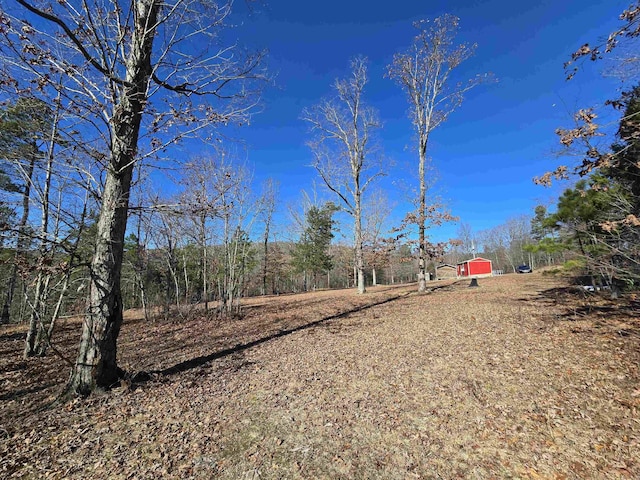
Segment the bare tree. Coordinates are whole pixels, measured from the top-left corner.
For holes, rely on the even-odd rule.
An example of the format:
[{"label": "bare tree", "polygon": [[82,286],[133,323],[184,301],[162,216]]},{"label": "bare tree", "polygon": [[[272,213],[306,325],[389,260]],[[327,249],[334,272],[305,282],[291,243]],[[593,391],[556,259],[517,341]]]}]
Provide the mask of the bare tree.
[{"label": "bare tree", "polygon": [[73,85],[62,92],[70,107],[84,114],[85,128],[96,127],[103,150],[104,185],[97,229],[96,245],[92,261],[88,311],[84,322],[78,357],[67,387],[67,393],[85,395],[97,388],[107,388],[117,383],[122,373],[117,364],[117,340],[122,322],[122,298],[120,282],[124,242],[133,169],[142,156],[157,153],[181,138],[212,126],[236,122],[245,122],[257,100],[249,81],[263,77],[259,68],[263,54],[245,55],[234,46],[225,45],[220,33],[231,13],[232,1],[182,0],[138,0],[130,2],[115,0],[100,3],[79,1],[33,3],[27,0],[17,0],[25,19],[11,18],[8,14],[2,13],[5,50],[14,56],[16,67],[44,88],[55,88],[50,79],[52,72],[67,77]]},{"label": "bare tree", "polygon": [[427,253],[425,227],[431,209],[427,201],[428,184],[425,177],[428,145],[431,132],[446,121],[451,113],[462,104],[464,93],[490,78],[489,75],[477,76],[465,83],[452,83],[452,72],[474,54],[476,45],[454,44],[458,26],[459,19],[454,16],[447,14],[437,18],[433,22],[419,21],[413,24],[419,31],[407,53],[396,54],[392,63],[388,68],[388,76],[396,81],[406,93],[408,99],[410,116],[414,126],[417,139],[419,162],[418,166],[419,186],[418,212],[411,217],[418,227],[419,255],[418,292],[426,291],[426,275]]},{"label": "bare tree", "polygon": [[[45,259],[53,260],[50,252],[48,239],[50,215],[50,200],[53,169],[54,152],[58,134],[60,110],[58,97],[56,104],[58,108],[51,114],[51,131],[45,154],[45,177],[41,201],[41,232],[39,246],[39,261],[44,263]],[[40,268],[37,278],[32,307],[29,330],[27,335],[24,353],[25,358],[32,356],[37,353],[43,354],[45,342],[39,342],[40,346],[36,345],[36,331],[44,332],[42,315],[44,310],[46,285],[50,277],[46,276],[42,268]],[[33,173],[33,163],[30,171]]]},{"label": "bare tree", "polygon": [[173,297],[177,309],[180,310],[180,288],[178,267],[178,249],[181,242],[184,242],[184,236],[177,204],[171,204],[175,202],[167,204],[156,198],[152,202],[153,215],[147,220],[153,224],[148,228],[151,233],[152,242],[156,245],[156,249],[161,252],[166,268],[165,283],[164,288],[165,292],[164,299],[164,312],[165,318],[168,318],[170,311],[170,302]]},{"label": "bare tree", "polygon": [[369,262],[372,272],[372,285],[377,286],[377,278],[378,268],[383,266],[387,263],[389,254],[389,239],[383,238],[382,234],[382,230],[391,212],[392,207],[388,198],[383,191],[373,191],[365,205],[365,224],[364,228],[365,234],[365,239],[369,253]]},{"label": "bare tree", "polygon": [[[209,274],[210,267],[209,250],[209,242],[211,235],[212,220],[218,214],[220,197],[224,192],[219,191],[212,183],[213,179],[217,177],[219,168],[219,163],[215,157],[202,157],[193,160],[187,164],[182,183],[185,188],[181,201],[181,207],[187,221],[191,223],[193,228],[186,228],[200,249],[201,254],[200,259],[201,299],[204,303],[205,313],[209,310],[210,283]],[[222,156],[223,152],[215,155]]]},{"label": "bare tree", "polygon": [[506,225],[502,224],[479,232],[478,236],[483,245],[484,249],[483,254],[491,259],[493,263],[493,268],[497,270],[510,271],[515,271],[515,264],[513,259],[510,254],[510,248],[508,231]]},{"label": "bare tree", "polygon": [[[83,229],[89,200],[83,153],[68,148],[72,145],[61,137],[61,126],[68,123],[62,103],[60,91],[49,103],[36,94],[41,93],[28,88],[13,93],[2,86],[3,95],[17,100],[3,111],[0,132],[0,151],[3,158],[21,180],[22,216],[17,228],[16,257],[8,280],[3,314],[8,316],[19,270],[23,285],[22,303],[29,311],[30,318],[24,353],[25,357],[45,354],[73,272],[77,271],[78,258],[76,254]],[[49,301],[57,291],[58,300],[52,310]],[[40,221],[36,223],[34,213],[40,211]],[[78,202],[83,213],[78,215]],[[34,288],[23,288],[27,285]]]},{"label": "bare tree", "polygon": [[458,246],[461,251],[462,255],[471,255],[475,256],[477,252],[478,243],[475,235],[472,229],[470,224],[462,222],[457,231],[457,238],[460,242]]},{"label": "bare tree", "polygon": [[362,215],[362,196],[372,181],[383,173],[381,164],[374,161],[373,131],[381,126],[374,108],[366,106],[362,98],[367,79],[366,59],[359,57],[351,61],[351,76],[347,79],[334,81],[336,96],[303,111],[302,118],[310,123],[314,138],[309,143],[314,155],[314,166],[319,173],[326,186],[339,197],[345,210],[354,220],[354,236],[355,266],[358,278],[357,283],[359,293],[365,293]]},{"label": "bare tree", "polygon": [[269,242],[276,205],[276,200],[278,193],[278,184],[273,179],[269,179],[264,183],[260,209],[260,214],[264,228],[263,241],[263,254],[262,277],[262,282],[261,291],[262,295],[266,295],[267,291],[267,280],[269,268]]},{"label": "bare tree", "polygon": [[216,199],[216,224],[217,240],[220,245],[220,250],[217,259],[217,273],[218,295],[220,299],[219,310],[222,315],[239,314],[241,305],[240,305],[246,273],[248,269],[247,263],[251,248],[248,235],[259,213],[255,208],[256,203],[251,191],[247,186],[251,183],[251,176],[249,170],[235,159],[229,152],[218,157],[209,182]]},{"label": "bare tree", "polygon": [[484,255],[491,256],[495,260],[496,268],[504,270],[509,269],[515,273],[517,266],[523,263],[531,263],[530,254],[525,247],[531,242],[530,229],[530,217],[523,215],[511,217],[504,223],[480,232],[478,236],[484,247]]},{"label": "bare tree", "polygon": [[149,229],[151,217],[153,212],[148,203],[151,199],[152,193],[152,187],[149,183],[146,165],[142,162],[138,162],[135,175],[137,187],[132,193],[133,211],[135,218],[134,232],[127,238],[128,242],[127,249],[125,253],[125,262],[131,273],[130,283],[134,292],[133,299],[137,307],[136,297],[139,298],[145,321],[150,321],[149,302],[147,287],[145,277],[149,269],[149,253],[150,233]]}]

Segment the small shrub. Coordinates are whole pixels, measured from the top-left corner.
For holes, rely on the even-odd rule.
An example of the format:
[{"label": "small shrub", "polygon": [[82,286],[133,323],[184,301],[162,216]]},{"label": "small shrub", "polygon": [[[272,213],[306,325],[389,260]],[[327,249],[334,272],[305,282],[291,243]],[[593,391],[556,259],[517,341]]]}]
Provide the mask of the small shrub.
[{"label": "small shrub", "polygon": [[564,273],[564,271],[560,268],[553,268],[551,269],[547,269],[542,272],[542,275],[545,276],[557,276]]},{"label": "small shrub", "polygon": [[584,270],[585,264],[583,260],[576,259],[572,259],[565,262],[562,266],[563,271],[566,273],[571,273],[576,274],[580,273]]}]

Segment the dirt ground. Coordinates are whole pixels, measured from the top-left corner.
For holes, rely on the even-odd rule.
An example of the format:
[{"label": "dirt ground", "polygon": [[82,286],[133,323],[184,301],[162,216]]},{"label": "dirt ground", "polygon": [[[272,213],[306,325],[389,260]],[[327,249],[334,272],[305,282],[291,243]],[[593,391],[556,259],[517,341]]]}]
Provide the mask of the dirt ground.
[{"label": "dirt ground", "polygon": [[43,359],[21,360],[24,329],[4,326],[0,331],[0,478],[350,479],[467,478],[528,478],[535,479],[640,478],[640,302],[630,294],[617,304],[538,273],[481,279],[479,288],[468,288],[469,281],[431,283],[428,295],[414,294],[415,285],[371,288],[365,296],[350,290],[251,299],[247,301],[244,318],[224,321],[199,318],[144,323],[137,312],[128,312],[119,343],[119,362],[129,372],[144,372],[110,392],[44,410],[67,379],[69,367],[62,358],[73,359],[80,326],[78,319],[61,323],[55,342],[58,352]]}]

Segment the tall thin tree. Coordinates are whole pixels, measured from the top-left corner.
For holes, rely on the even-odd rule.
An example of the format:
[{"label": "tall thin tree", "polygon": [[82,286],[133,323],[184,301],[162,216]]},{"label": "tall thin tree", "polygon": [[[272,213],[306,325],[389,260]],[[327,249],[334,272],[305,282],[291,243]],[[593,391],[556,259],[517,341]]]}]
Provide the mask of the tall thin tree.
[{"label": "tall thin tree", "polygon": [[309,143],[314,155],[314,165],[326,186],[339,197],[344,209],[354,220],[354,236],[355,268],[357,275],[357,287],[359,293],[365,293],[364,260],[363,245],[364,241],[363,228],[362,197],[370,183],[383,173],[381,164],[376,161],[373,137],[374,131],[380,127],[377,113],[373,108],[366,105],[363,98],[364,90],[367,83],[367,62],[365,58],[359,57],[351,61],[351,74],[349,78],[335,81],[334,88],[336,93],[335,97],[321,102],[309,109],[303,111],[302,118],[310,124],[314,137]]},{"label": "tall thin tree", "polygon": [[264,227],[263,240],[263,257],[261,294],[267,295],[267,279],[269,271],[269,241],[271,233],[274,214],[276,207],[276,200],[278,193],[278,183],[270,178],[264,182],[262,196],[260,204],[260,216]]},{"label": "tall thin tree", "polygon": [[417,202],[417,212],[410,215],[410,223],[416,223],[418,228],[419,254],[418,291],[422,292],[426,290],[427,241],[426,236],[426,223],[434,211],[427,200],[428,182],[426,178],[428,145],[432,131],[444,123],[453,111],[462,104],[464,93],[490,78],[490,75],[477,76],[465,83],[454,83],[452,76],[453,71],[474,54],[476,45],[456,44],[455,39],[458,28],[459,19],[453,15],[445,14],[430,22],[425,20],[415,22],[414,26],[419,32],[407,52],[396,54],[388,69],[387,75],[396,81],[406,93],[409,105],[409,112],[416,134],[418,157],[419,196]]}]

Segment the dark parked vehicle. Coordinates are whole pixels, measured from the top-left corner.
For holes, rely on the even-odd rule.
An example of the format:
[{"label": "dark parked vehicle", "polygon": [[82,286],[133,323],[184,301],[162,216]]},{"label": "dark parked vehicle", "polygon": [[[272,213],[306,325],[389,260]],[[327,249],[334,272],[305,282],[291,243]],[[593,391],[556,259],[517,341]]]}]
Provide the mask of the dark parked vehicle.
[{"label": "dark parked vehicle", "polygon": [[517,273],[532,273],[532,268],[528,265],[523,265],[525,264],[518,266],[516,270]]}]

